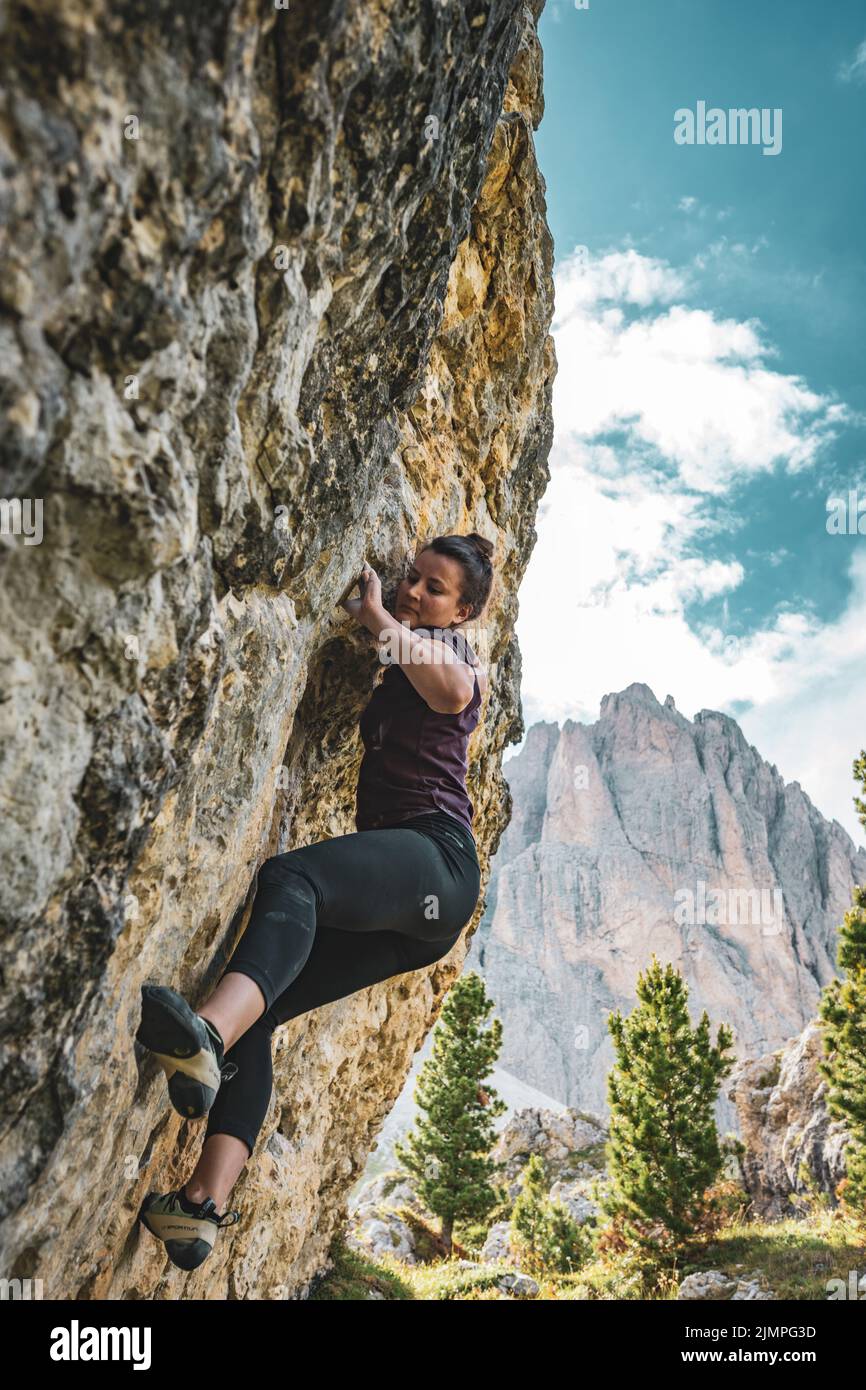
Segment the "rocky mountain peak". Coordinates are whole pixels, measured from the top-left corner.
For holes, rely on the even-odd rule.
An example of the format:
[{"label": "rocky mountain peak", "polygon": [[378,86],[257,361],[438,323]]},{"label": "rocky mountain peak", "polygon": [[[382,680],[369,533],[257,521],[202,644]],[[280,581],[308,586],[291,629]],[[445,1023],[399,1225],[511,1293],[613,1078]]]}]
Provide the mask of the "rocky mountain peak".
[{"label": "rocky mountain peak", "polygon": [[[633,1008],[637,975],[654,953],[683,970],[695,1022],[705,1007],[712,1021],[733,1026],[737,1056],[744,1059],[773,1050],[801,1032],[811,1018],[822,987],[835,973],[836,935],[856,884],[866,881],[866,851],[857,848],[839,823],[824,819],[797,783],[787,783],[745,738],[735,719],[709,709],[688,720],[669,698],[661,705],[648,685],[636,682],[603,698],[597,722],[533,725],[520,752],[504,766],[513,801],[512,817],[493,865],[487,906],[472,949],[505,1024],[504,1067],[567,1105],[603,1114],[607,1107],[605,1077],[613,1057],[606,1021],[609,1010]],[[719,1099],[719,1122],[736,1129],[737,1116],[727,1097]]]}]

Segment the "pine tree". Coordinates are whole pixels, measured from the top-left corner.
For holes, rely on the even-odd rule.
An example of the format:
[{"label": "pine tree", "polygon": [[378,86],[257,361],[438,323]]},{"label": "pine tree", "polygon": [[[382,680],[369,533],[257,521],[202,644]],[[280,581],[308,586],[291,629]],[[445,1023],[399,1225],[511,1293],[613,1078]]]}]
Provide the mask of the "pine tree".
[{"label": "pine tree", "polygon": [[[825,1060],[818,1063],[819,1070],[829,1083],[825,1101],[831,1114],[845,1121],[849,1136],[845,1151],[846,1179],[842,1192],[844,1202],[860,1224],[866,1228],[866,884],[852,889],[853,906],[845,915],[839,934],[837,966],[847,978],[834,980],[825,988],[820,1007]],[[854,776],[863,785],[864,797],[854,799],[861,823],[866,827],[866,752],[862,752],[853,765]]]},{"label": "pine tree", "polygon": [[540,1156],[532,1153],[524,1169],[522,1186],[513,1206],[510,1223],[513,1242],[519,1251],[529,1256],[528,1265],[538,1260],[539,1250],[544,1226],[545,1204],[548,1187],[545,1166]]},{"label": "pine tree", "polygon": [[405,1145],[394,1144],[398,1159],[414,1180],[414,1187],[427,1208],[442,1219],[441,1233],[450,1252],[455,1219],[481,1219],[501,1200],[501,1194],[495,1191],[489,1180],[502,1166],[488,1157],[497,1136],[492,1119],[508,1109],[492,1088],[480,1084],[490,1071],[501,1049],[502,1023],[495,1018],[487,1029],[483,1023],[494,1004],[485,994],[484,980],[474,971],[457,978],[446,999],[434,1033],[433,1052],[422,1068],[414,1093],[417,1106],[426,1114],[417,1119]]},{"label": "pine tree", "polygon": [[688,990],[680,974],[670,963],[663,969],[654,954],[649,969],[638,977],[636,993],[640,1002],[626,1020],[618,1011],[607,1018],[616,1051],[616,1065],[608,1075],[608,1097],[611,1108],[607,1151],[610,1186],[601,1199],[602,1209],[629,1242],[644,1249],[675,1251],[687,1243],[708,1208],[706,1190],[717,1177],[725,1163],[714,1120],[714,1106],[721,1078],[733,1068],[734,1058],[725,1055],[732,1045],[732,1030],[720,1024],[715,1047],[711,1044],[709,1018],[705,1010],[697,1027],[692,1029],[687,1009]]},{"label": "pine tree", "polygon": [[522,1186],[511,1213],[511,1240],[528,1272],[541,1273],[548,1271],[569,1273],[578,1270],[591,1252],[591,1242],[563,1203],[549,1198],[549,1183],[544,1162],[539,1155],[532,1154],[524,1170]]},{"label": "pine tree", "polygon": [[854,761],[853,772],[855,780],[860,782],[864,791],[864,798],[855,797],[853,801],[862,825],[866,828],[866,750],[861,750],[860,757]]}]

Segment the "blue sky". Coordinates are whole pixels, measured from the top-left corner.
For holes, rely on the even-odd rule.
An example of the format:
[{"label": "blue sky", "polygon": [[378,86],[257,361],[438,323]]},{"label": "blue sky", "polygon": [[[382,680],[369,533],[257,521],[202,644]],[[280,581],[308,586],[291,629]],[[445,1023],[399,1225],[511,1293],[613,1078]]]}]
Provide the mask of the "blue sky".
[{"label": "blue sky", "polygon": [[[587,11],[563,0],[549,0],[538,26],[544,54],[545,115],[535,136],[555,248],[557,377],[550,482],[538,512],[538,539],[521,590],[517,631],[524,659],[523,719],[595,720],[602,695],[641,680],[691,718],[701,708],[726,710],[787,781],[799,781],[822,813],[840,820],[858,844],[866,841],[853,808],[852,760],[866,744],[866,540],[854,511],[849,534],[828,534],[828,498],[849,496],[866,509],[866,3],[845,0],[824,7],[799,0],[660,0],[591,0]],[[763,109],[779,153],[764,155],[762,143],[677,143],[678,110],[735,108]]]}]

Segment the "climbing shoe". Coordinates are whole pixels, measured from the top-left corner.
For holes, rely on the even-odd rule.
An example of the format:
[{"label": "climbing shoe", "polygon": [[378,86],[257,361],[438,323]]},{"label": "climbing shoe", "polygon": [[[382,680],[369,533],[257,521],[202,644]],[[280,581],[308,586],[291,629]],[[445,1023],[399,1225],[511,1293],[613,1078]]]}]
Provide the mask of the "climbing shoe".
[{"label": "climbing shoe", "polygon": [[138,1213],[138,1221],[164,1243],[170,1260],[177,1266],[188,1271],[197,1268],[211,1253],[218,1229],[235,1224],[240,1218],[239,1211],[229,1210],[218,1216],[213,1198],[208,1197],[200,1204],[191,1202],[185,1195],[182,1187],[164,1194],[148,1193]]},{"label": "climbing shoe", "polygon": [[204,1118],[212,1106],[221,1082],[230,1079],[239,1070],[234,1063],[224,1063],[224,1045],[218,1030],[210,1021],[196,1014],[182,996],[168,986],[146,984],[141,987],[142,999],[141,1021],[135,1038],[155,1055],[166,1073],[170,1098],[175,1109],[186,1119]]}]

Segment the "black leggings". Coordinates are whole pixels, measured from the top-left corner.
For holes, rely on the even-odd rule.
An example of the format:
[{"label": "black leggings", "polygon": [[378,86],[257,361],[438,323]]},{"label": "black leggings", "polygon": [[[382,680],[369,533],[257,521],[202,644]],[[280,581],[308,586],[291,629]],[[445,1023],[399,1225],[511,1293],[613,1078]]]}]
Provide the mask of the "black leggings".
[{"label": "black leggings", "polygon": [[475,911],[480,891],[480,868],[472,835],[453,817],[441,811],[412,818],[395,827],[361,831],[308,845],[268,859],[261,867],[250,921],[225,971],[245,974],[259,985],[267,1004],[264,1014],[230,1047],[223,1060],[237,1064],[237,1074],[221,1084],[208,1116],[205,1140],[213,1133],[227,1133],[246,1141],[251,1155],[270,1103],[273,1082],[271,1036],[275,1028],[304,1013],[399,974],[428,966],[448,954]]}]

